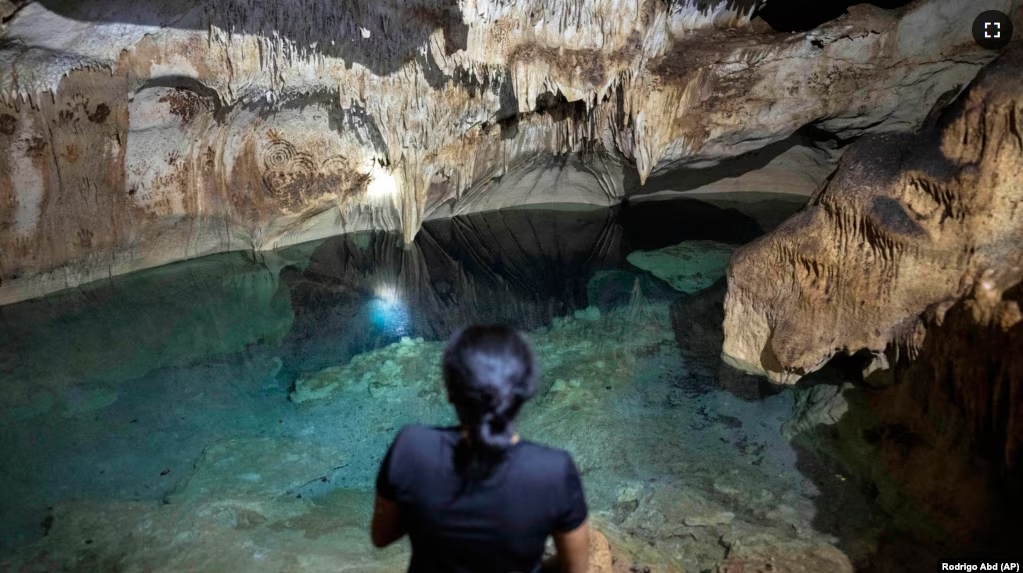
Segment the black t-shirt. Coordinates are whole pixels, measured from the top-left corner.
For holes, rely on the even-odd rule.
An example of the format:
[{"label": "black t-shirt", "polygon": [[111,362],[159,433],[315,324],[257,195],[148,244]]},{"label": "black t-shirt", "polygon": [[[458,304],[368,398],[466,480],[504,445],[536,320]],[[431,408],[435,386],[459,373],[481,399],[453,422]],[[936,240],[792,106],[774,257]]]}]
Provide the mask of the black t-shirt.
[{"label": "black t-shirt", "polygon": [[539,570],[546,537],[553,532],[568,532],[582,524],[587,516],[587,508],[578,472],[568,452],[521,440],[513,445],[500,463],[484,479],[468,480],[456,470],[455,453],[462,435],[458,428],[438,428],[410,425],[400,431],[383,460],[376,482],[377,494],[399,504],[403,524],[413,545],[409,573],[460,572],[484,573],[535,572]]}]

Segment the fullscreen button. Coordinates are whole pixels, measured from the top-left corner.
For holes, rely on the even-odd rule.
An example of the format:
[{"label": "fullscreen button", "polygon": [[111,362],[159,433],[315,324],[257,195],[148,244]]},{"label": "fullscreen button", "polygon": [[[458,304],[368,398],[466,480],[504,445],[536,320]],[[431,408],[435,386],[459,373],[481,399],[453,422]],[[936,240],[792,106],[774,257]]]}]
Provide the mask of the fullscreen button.
[{"label": "fullscreen button", "polygon": [[975,20],[973,26],[973,35],[978,45],[985,49],[994,50],[999,50],[1007,46],[1011,40],[1014,32],[1013,23],[1007,15],[999,11],[992,10],[981,13]]}]

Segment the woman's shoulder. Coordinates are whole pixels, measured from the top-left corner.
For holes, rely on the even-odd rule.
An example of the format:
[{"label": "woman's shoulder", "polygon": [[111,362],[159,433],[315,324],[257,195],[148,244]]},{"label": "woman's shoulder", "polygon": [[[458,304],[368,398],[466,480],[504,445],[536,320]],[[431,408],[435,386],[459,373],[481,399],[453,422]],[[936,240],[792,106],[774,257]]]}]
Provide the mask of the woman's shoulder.
[{"label": "woman's shoulder", "polygon": [[425,443],[454,438],[457,439],[458,435],[458,428],[452,427],[431,426],[413,423],[403,426],[398,432],[395,438],[395,443],[399,444],[415,446]]},{"label": "woman's shoulder", "polygon": [[538,463],[542,464],[548,468],[553,468],[564,469],[567,465],[574,464],[571,454],[565,450],[559,448],[546,445],[528,440],[521,440],[519,444],[519,450],[523,456],[528,458],[534,463]]}]

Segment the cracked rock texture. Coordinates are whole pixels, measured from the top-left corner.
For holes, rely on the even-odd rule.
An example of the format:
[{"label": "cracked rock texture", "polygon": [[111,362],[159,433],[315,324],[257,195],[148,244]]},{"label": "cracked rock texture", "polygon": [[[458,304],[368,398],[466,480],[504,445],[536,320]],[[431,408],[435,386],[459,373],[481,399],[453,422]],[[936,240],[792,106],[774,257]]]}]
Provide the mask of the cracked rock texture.
[{"label": "cracked rock texture", "polygon": [[[961,21],[972,0],[922,0],[892,12],[865,5],[809,33],[777,34],[749,22],[762,0],[575,0],[554,3],[537,0],[417,0],[405,3],[311,0],[283,4],[250,0],[4,1],[0,3],[0,272],[0,304],[20,300],[107,276],[224,250],[263,250],[357,229],[394,229],[411,241],[424,219],[528,203],[616,203],[648,179],[682,168],[696,172],[787,140],[805,125],[843,140],[867,133],[914,129],[942,95],[968,82],[993,55],[978,49]],[[806,193],[825,175],[835,150],[811,143],[806,149],[778,149],[743,168],[765,167],[792,192]],[[1013,12],[1021,0],[991,0],[987,7]],[[805,167],[810,175],[779,177]]]},{"label": "cracked rock texture", "polygon": [[847,152],[831,182],[812,197],[808,206],[774,231],[736,252],[729,267],[724,329],[724,358],[731,364],[789,385],[821,367],[835,354],[867,354],[863,393],[869,414],[859,422],[842,419],[838,424],[869,426],[855,431],[878,455],[861,468],[880,483],[882,498],[909,500],[934,523],[964,542],[996,544],[1005,533],[1005,499],[1023,500],[1023,314],[1020,309],[1023,268],[1023,48],[1017,43],[986,69],[931,127],[916,135],[864,137]]}]

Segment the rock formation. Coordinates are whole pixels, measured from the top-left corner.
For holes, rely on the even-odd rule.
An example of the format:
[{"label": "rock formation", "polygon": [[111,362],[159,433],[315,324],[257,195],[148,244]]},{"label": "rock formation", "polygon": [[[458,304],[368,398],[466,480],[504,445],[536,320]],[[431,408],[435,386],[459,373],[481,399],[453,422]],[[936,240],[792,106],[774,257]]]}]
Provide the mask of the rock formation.
[{"label": "rock formation", "polygon": [[[76,2],[4,0],[0,10],[0,303],[23,299],[111,275],[224,250],[263,250],[356,229],[399,229],[408,243],[428,217],[540,202],[614,203],[649,178],[678,168],[699,169],[784,141],[805,125],[842,140],[868,133],[914,128],[942,95],[967,82],[992,56],[976,47],[961,20],[973,4],[968,0],[920,0],[896,11],[859,5],[837,20],[808,33],[778,34],[750,19],[763,0],[577,0],[549,3],[532,0],[419,0],[402,4],[308,0],[286,4],[248,0]],[[821,164],[833,151],[809,149],[765,157],[776,173],[787,165]],[[995,0],[988,7],[1011,12],[1021,0]]]},{"label": "rock formation", "polygon": [[989,67],[943,117],[940,125],[917,135],[885,135],[860,139],[843,157],[842,164],[829,183],[812,196],[809,205],[770,234],[738,250],[731,261],[726,306],[724,356],[732,364],[788,385],[816,370],[837,353],[872,352],[876,366],[886,369],[885,349],[915,356],[926,338],[921,317],[929,307],[948,308],[971,289],[998,299],[1003,275],[1023,262],[1023,230],[1018,209],[1023,197],[1023,128],[1020,123],[1023,87],[1022,51],[1017,49]]},{"label": "rock formation", "polygon": [[773,232],[737,251],[729,266],[724,328],[724,359],[736,367],[792,385],[837,355],[864,356],[863,384],[851,394],[857,400],[837,413],[840,456],[877,485],[882,503],[895,514],[918,514],[960,542],[979,547],[1013,547],[1005,514],[1023,499],[1023,314],[1020,310],[1023,276],[1023,48],[1017,43],[986,69],[931,127],[916,135],[864,137],[848,150],[831,181],[814,194],[808,206]]}]

